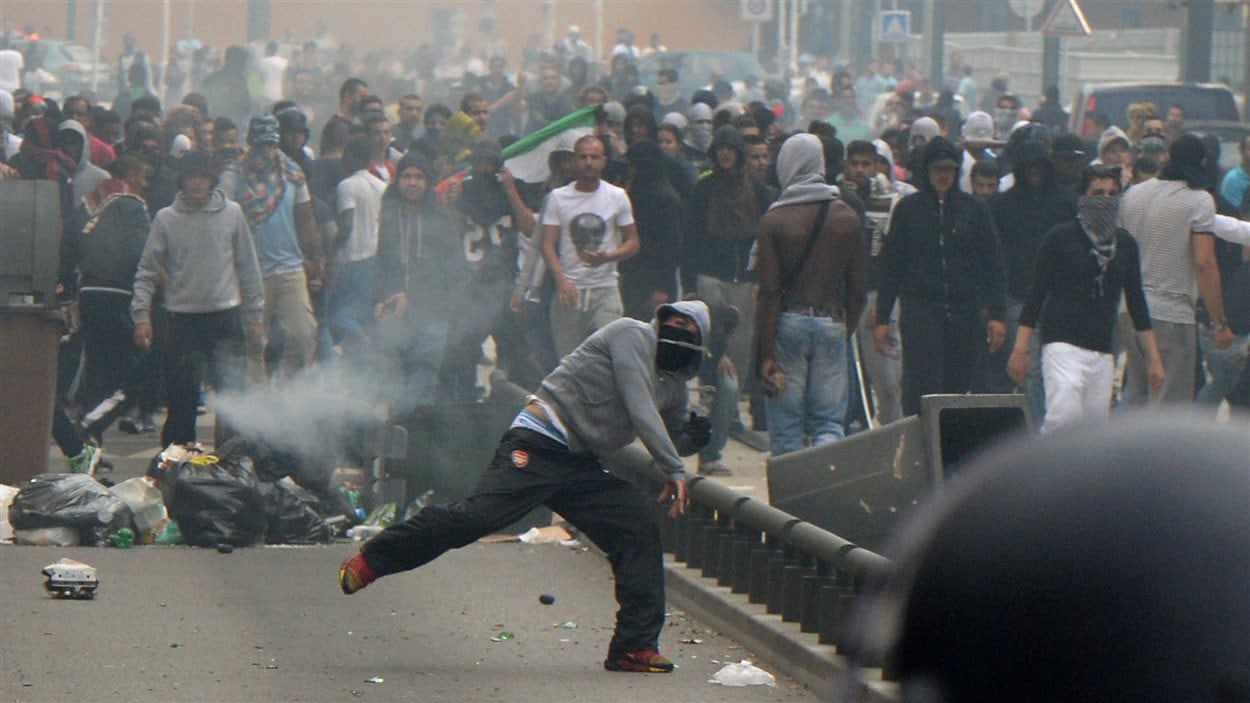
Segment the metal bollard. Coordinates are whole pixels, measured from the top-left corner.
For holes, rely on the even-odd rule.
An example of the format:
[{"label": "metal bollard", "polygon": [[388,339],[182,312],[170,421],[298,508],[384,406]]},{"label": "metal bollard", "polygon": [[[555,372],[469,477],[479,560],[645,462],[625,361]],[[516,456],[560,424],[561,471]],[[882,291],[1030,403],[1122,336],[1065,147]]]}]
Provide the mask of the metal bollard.
[{"label": "metal bollard", "polygon": [[712,578],[716,577],[720,559],[719,542],[721,529],[716,521],[710,521],[703,527],[703,543],[702,576]]},{"label": "metal bollard", "polygon": [[784,569],[786,565],[786,560],[781,549],[773,549],[770,553],[767,567],[766,592],[766,611],[770,614],[781,614],[783,606],[782,594],[783,596],[782,584]]},{"label": "metal bollard", "polygon": [[689,554],[689,545],[692,520],[689,515],[685,515],[675,521],[675,534],[673,554],[676,561],[681,562],[686,562]]},{"label": "metal bollard", "polygon": [[707,511],[700,509],[694,509],[690,514],[689,538],[686,562],[688,567],[698,569],[703,565],[705,547],[704,540],[705,533],[704,528],[707,523]]},{"label": "metal bollard", "polygon": [[801,580],[805,573],[805,568],[799,563],[787,563],[783,570],[782,591],[782,620],[786,622],[799,622],[801,615]]},{"label": "metal bollard", "polygon": [[752,546],[749,558],[749,567],[748,602],[756,604],[766,603],[767,596],[768,571],[771,558],[772,549],[766,544],[761,543]]}]

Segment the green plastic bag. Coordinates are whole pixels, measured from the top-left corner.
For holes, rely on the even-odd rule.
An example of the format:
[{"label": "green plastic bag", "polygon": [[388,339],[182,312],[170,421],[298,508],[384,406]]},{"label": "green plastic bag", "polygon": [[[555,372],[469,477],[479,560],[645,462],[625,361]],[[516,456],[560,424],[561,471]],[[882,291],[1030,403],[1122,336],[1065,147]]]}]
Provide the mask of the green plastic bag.
[{"label": "green plastic bag", "polygon": [[168,520],[160,533],[154,538],[154,543],[158,545],[178,545],[185,544],[178,525],[174,520]]}]

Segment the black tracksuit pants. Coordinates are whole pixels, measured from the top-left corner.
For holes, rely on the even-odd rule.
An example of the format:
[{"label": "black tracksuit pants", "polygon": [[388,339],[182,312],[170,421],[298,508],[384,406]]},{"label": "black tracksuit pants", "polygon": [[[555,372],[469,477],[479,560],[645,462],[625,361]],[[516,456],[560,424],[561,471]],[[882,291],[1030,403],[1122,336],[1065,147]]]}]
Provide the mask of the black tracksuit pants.
[{"label": "black tracksuit pants", "polygon": [[453,548],[463,547],[512,523],[540,504],[564,516],[606,553],[614,572],[618,605],[615,634],[609,647],[608,659],[614,659],[627,652],[656,647],[665,618],[665,601],[663,560],[659,529],[653,504],[631,484],[606,472],[597,458],[589,453],[574,453],[543,435],[516,427],[503,435],[490,466],[472,496],[461,502],[430,505],[404,523],[391,526],[365,544],[361,553],[377,577],[420,567]]},{"label": "black tracksuit pants", "polygon": [[[196,441],[196,421],[201,383],[207,382],[217,391],[245,391],[247,380],[247,348],[240,310],[233,308],[209,313],[171,313],[166,361],[166,396],[168,415],[162,431],[161,445]],[[218,417],[214,441],[219,447],[232,433]]]},{"label": "black tracksuit pants", "polygon": [[900,335],[902,342],[902,409],[905,415],[914,415],[920,412],[920,400],[923,395],[944,393],[961,394],[971,392],[982,357],[986,350],[986,333],[978,308],[972,306],[960,308],[913,298],[900,300]]},{"label": "black tracksuit pants", "polygon": [[129,310],[131,296],[115,291],[84,290],[79,292],[80,329],[83,339],[83,373],[79,381],[78,398],[84,412],[81,421],[91,435],[99,435],[121,414],[137,403],[142,393],[141,353],[133,342],[133,326]]}]

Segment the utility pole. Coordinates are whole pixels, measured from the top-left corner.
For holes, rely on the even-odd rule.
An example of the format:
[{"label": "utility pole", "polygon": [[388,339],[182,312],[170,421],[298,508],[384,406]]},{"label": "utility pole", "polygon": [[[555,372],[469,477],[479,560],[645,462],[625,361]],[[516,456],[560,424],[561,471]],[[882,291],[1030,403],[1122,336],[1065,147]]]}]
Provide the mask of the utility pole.
[{"label": "utility pole", "polygon": [[249,42],[268,39],[270,35],[270,0],[248,0],[247,11],[247,38]]},{"label": "utility pole", "polygon": [[[1060,42],[1060,37],[1042,36],[1043,53],[1042,60],[1042,70],[1040,94],[1045,95],[1046,88],[1051,85],[1059,86]],[[1048,17],[1056,4],[1066,0],[1049,0],[1044,9],[1045,16]]]},{"label": "utility pole", "polygon": [[66,27],[65,36],[67,41],[75,41],[77,38],[77,0],[67,0],[67,6]]},{"label": "utility pole", "polygon": [[942,1],[926,0],[926,6],[929,23],[926,29],[931,39],[929,60],[930,64],[929,76],[931,83],[935,90],[940,91],[944,83],[944,52],[945,9]]},{"label": "utility pole", "polygon": [[1214,0],[1188,0],[1186,7],[1187,20],[1185,30],[1184,51],[1182,69],[1182,80],[1189,82],[1205,82],[1211,79],[1211,59],[1214,25]]}]

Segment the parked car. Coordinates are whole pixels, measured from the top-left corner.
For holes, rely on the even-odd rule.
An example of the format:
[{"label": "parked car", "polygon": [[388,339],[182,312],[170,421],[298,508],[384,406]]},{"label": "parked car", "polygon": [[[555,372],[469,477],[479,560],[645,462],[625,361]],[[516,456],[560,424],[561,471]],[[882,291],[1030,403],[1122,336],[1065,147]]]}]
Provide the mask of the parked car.
[{"label": "parked car", "polygon": [[43,87],[42,92],[57,100],[92,89],[92,70],[97,72],[99,89],[110,94],[115,90],[112,80],[112,71],[107,61],[95,64],[91,50],[80,44],[56,40],[19,41],[14,48],[23,53],[27,71],[38,65],[55,79]]},{"label": "parked car", "polygon": [[1085,139],[1097,138],[1089,116],[1095,112],[1101,112],[1107,116],[1112,124],[1128,131],[1127,109],[1131,104],[1145,102],[1152,103],[1160,117],[1165,117],[1168,109],[1173,104],[1180,105],[1185,111],[1186,120],[1213,120],[1237,122],[1241,120],[1233,94],[1226,85],[1211,83],[1112,83],[1084,85],[1077,94],[1071,116],[1070,130]]},{"label": "parked car", "polygon": [[656,88],[657,72],[663,68],[675,68],[679,75],[680,94],[688,99],[696,90],[710,85],[716,80],[726,80],[733,84],[736,90],[742,90],[747,77],[762,78],[765,74],[756,57],[748,52],[706,51],[691,50],[687,51],[671,51],[643,57],[637,61],[641,83],[653,92]]},{"label": "parked car", "polygon": [[1226,171],[1239,165],[1241,160],[1240,147],[1244,140],[1250,133],[1250,123],[1244,122],[1203,120],[1191,120],[1187,118],[1184,124],[1184,131],[1202,137],[1213,134],[1220,142],[1220,169]]}]

